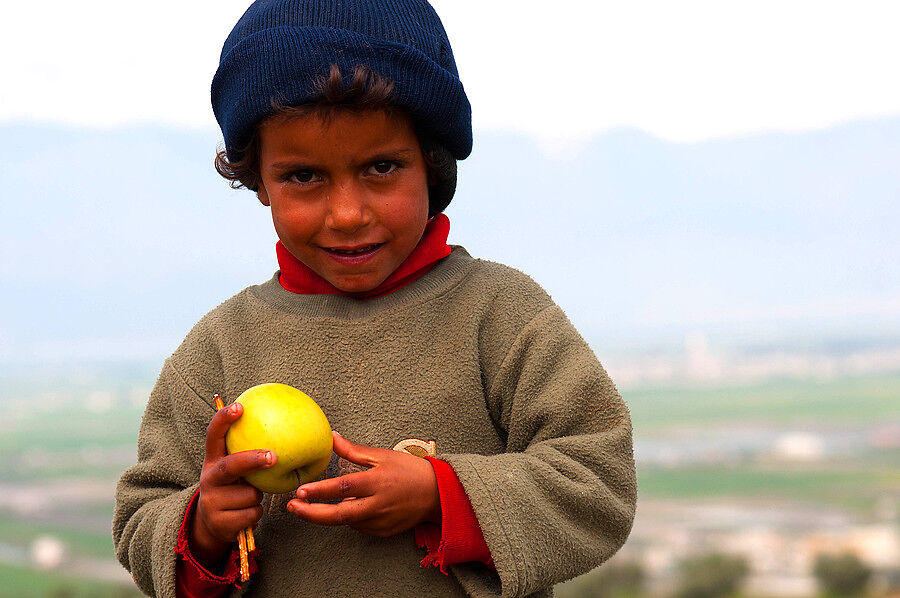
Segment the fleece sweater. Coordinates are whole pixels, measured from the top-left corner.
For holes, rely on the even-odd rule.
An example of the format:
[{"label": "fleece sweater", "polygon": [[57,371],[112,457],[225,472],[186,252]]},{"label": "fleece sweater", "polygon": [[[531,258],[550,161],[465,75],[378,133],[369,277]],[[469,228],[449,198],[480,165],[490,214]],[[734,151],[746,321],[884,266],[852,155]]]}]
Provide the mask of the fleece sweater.
[{"label": "fleece sweater", "polygon": [[[433,466],[440,496],[442,519],[441,525],[423,524],[415,528],[416,545],[429,550],[421,564],[425,566],[434,565],[444,572],[449,565],[470,561],[479,561],[492,566],[490,555],[476,518],[464,490],[452,468],[442,461],[426,457]],[[336,288],[291,254],[279,240],[276,245],[279,270],[279,283],[286,289],[298,294],[331,294],[366,299],[385,296],[411,283],[426,273],[451,252],[451,246],[447,244],[450,228],[449,218],[442,212],[429,219],[418,245],[398,268],[378,287],[364,293],[349,293]]]},{"label": "fleece sweater", "polygon": [[[212,395],[219,392],[230,403],[245,389],[261,382],[281,382],[301,388],[319,402],[335,429],[354,441],[389,448],[409,439],[436,443],[437,457],[449,463],[465,488],[493,558],[496,572],[478,562],[452,565],[450,577],[418,565],[412,531],[381,540],[345,527],[320,527],[298,520],[283,508],[290,496],[265,496],[266,512],[256,531],[259,570],[244,591],[250,596],[293,596],[298,592],[318,596],[514,596],[547,595],[554,584],[588,571],[612,555],[626,539],[633,520],[636,492],[630,421],[626,406],[591,350],[549,296],[527,276],[505,266],[472,258],[457,246],[450,255],[417,281],[387,296],[363,302],[348,297],[293,294],[278,285],[278,277],[244,290],[206,315],[164,365],[145,412],[139,433],[138,460],[119,480],[113,527],[117,556],[145,593],[174,597],[176,535],[190,499],[198,485],[206,426],[214,411]],[[326,475],[341,475],[346,465],[337,462]]]}]

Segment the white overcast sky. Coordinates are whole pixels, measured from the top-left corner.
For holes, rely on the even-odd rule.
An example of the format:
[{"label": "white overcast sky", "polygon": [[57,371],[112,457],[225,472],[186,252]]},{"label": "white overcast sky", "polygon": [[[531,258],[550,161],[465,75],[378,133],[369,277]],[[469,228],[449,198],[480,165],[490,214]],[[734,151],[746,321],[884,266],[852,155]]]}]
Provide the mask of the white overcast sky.
[{"label": "white overcast sky", "polygon": [[[816,128],[853,119],[900,114],[900,34],[900,1],[825,1],[621,1],[433,0],[449,34],[478,129],[516,129],[550,140],[585,137],[613,126],[634,126],[671,140],[691,141],[766,130]],[[215,127],[207,93],[224,37],[249,4],[248,0],[155,0],[147,3],[118,0],[48,0],[41,2],[9,2],[3,7],[4,33],[0,40],[0,122],[31,120],[107,126],[138,121],[154,121],[198,127]]]}]

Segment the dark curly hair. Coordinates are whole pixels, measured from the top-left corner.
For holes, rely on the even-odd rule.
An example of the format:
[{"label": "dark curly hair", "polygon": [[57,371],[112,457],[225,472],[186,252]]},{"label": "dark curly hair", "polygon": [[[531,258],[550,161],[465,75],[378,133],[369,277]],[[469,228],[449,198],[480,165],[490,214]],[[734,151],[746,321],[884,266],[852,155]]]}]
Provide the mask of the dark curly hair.
[{"label": "dark curly hair", "polygon": [[[332,65],[328,76],[319,78],[315,83],[318,99],[296,106],[282,106],[276,101],[272,102],[273,113],[268,118],[294,118],[311,114],[319,115],[327,121],[340,111],[361,112],[371,110],[382,110],[390,113],[399,109],[390,102],[394,89],[394,83],[365,66],[356,66],[349,84],[345,84],[340,68],[336,65]],[[418,124],[414,123],[416,133],[423,155],[428,173],[429,193],[429,217],[439,213],[449,204],[455,190],[457,169],[456,161],[451,154]],[[220,147],[215,158],[215,169],[223,177],[229,181],[232,188],[245,188],[258,192],[261,176],[259,162],[259,127],[257,125],[248,143],[229,158],[228,151]]]}]

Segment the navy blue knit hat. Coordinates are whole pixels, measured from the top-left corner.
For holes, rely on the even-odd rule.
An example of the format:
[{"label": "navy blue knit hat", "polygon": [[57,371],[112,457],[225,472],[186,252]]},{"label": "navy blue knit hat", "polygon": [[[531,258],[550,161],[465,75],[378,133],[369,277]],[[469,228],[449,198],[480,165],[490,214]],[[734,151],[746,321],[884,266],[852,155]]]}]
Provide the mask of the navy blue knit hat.
[{"label": "navy blue knit hat", "polygon": [[273,112],[272,100],[286,106],[302,104],[316,98],[315,79],[328,75],[331,65],[336,64],[343,73],[352,73],[357,65],[365,65],[394,83],[393,103],[409,112],[419,127],[432,136],[456,159],[463,159],[470,154],[472,146],[471,108],[461,83],[447,36],[439,17],[425,0],[257,0],[247,9],[226,40],[212,84],[212,102],[215,115],[222,130],[229,159],[233,161],[240,158],[239,152],[249,141],[258,122]]}]

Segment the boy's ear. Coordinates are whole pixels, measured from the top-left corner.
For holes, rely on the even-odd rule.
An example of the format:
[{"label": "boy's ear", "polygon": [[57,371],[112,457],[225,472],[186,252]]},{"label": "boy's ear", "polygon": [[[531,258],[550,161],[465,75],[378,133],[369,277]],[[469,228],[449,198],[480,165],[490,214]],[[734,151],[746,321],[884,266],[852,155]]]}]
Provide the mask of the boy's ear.
[{"label": "boy's ear", "polygon": [[258,186],[257,195],[260,202],[265,206],[269,207],[270,203],[268,195],[261,181]]}]

